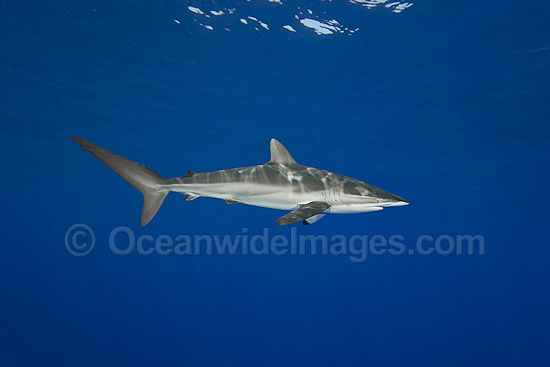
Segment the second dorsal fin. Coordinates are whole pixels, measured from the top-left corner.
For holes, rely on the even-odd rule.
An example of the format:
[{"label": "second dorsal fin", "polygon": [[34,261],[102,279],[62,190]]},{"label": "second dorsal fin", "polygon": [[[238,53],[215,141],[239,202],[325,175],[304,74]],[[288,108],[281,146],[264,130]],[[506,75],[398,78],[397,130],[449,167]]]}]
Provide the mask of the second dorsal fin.
[{"label": "second dorsal fin", "polygon": [[191,171],[193,170],[188,170],[187,174],[184,176],[180,178],[186,178],[191,177],[197,172]]}]

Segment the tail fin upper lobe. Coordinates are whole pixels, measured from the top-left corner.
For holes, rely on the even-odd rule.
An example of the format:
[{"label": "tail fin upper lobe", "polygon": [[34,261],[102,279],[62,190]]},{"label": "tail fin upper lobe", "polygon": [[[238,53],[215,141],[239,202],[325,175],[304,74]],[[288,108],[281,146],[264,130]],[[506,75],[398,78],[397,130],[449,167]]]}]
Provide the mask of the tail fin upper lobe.
[{"label": "tail fin upper lobe", "polygon": [[170,190],[165,187],[170,181],[152,170],[140,164],[110,152],[86,140],[78,137],[71,138],[81,145],[84,151],[88,151],[95,157],[109,167],[142,193],[144,197],[144,201],[141,219],[141,225],[144,226],[154,217]]}]

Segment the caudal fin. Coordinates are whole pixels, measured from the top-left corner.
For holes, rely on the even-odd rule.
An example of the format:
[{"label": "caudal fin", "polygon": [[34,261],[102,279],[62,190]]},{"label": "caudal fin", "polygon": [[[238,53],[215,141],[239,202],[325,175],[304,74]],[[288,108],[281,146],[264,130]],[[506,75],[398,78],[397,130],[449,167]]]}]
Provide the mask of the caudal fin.
[{"label": "caudal fin", "polygon": [[153,218],[162,204],[169,191],[166,185],[170,181],[152,170],[140,164],[122,157],[106,150],[84,139],[76,137],[71,138],[81,145],[84,151],[88,151],[95,157],[113,170],[142,193],[144,197],[144,201],[141,219],[141,225],[144,226]]}]

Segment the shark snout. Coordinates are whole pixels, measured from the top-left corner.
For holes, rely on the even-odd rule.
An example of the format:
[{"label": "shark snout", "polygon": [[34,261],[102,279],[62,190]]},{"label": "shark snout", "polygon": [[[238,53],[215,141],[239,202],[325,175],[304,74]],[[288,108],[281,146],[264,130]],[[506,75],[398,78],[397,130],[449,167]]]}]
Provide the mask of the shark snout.
[{"label": "shark snout", "polygon": [[410,203],[409,201],[398,196],[392,194],[394,197],[395,204],[392,206],[400,206],[409,205]]},{"label": "shark snout", "polygon": [[410,203],[409,201],[405,200],[399,200],[401,201],[392,202],[391,201],[390,206],[402,206],[409,205]]},{"label": "shark snout", "polygon": [[380,199],[382,199],[386,205],[387,206],[403,206],[408,205],[411,203],[409,201],[389,192],[383,190],[379,190],[383,192],[379,194]]}]

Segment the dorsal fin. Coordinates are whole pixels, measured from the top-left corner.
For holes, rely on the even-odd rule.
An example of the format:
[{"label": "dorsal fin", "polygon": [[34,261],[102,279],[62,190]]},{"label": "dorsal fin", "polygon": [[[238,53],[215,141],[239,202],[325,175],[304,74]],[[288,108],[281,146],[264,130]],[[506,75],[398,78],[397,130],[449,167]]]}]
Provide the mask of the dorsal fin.
[{"label": "dorsal fin", "polygon": [[288,151],[279,141],[275,139],[271,139],[270,146],[271,158],[269,162],[270,163],[289,164],[293,164],[297,163]]}]

